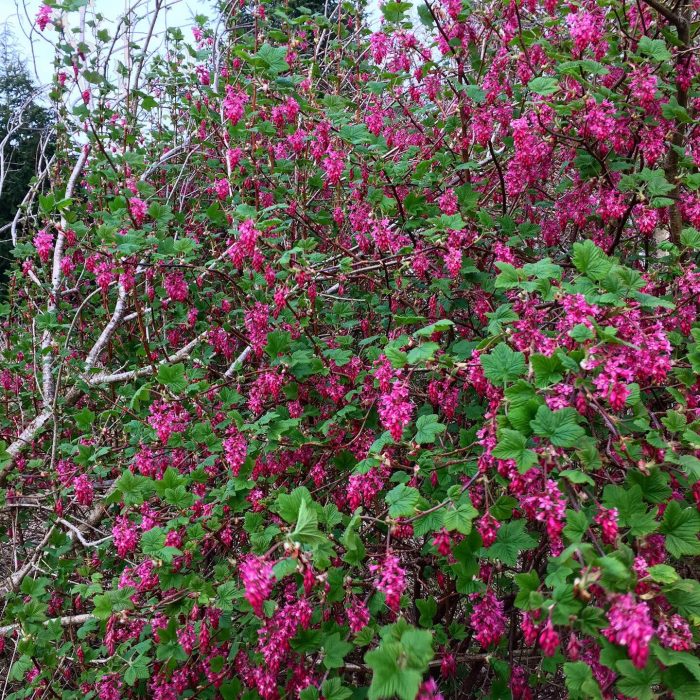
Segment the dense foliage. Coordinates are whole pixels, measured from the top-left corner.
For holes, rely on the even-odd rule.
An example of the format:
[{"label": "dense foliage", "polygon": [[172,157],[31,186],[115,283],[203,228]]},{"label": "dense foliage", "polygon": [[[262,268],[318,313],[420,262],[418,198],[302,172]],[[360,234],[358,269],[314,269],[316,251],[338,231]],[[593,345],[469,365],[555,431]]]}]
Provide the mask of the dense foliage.
[{"label": "dense foliage", "polygon": [[[414,27],[411,3],[386,2],[376,31],[367,28],[362,8],[346,3],[317,14],[298,5],[223,3],[211,21],[199,16],[191,37],[172,29],[158,52],[126,22],[114,37],[80,0],[51,1],[39,9],[37,28],[57,41],[55,108],[61,117],[50,191],[39,199],[38,226],[25,214],[3,330],[0,431],[7,444],[0,470],[5,688],[12,698],[371,698],[700,698],[700,662],[695,654],[700,618],[700,320],[700,193],[698,2],[596,0],[424,1]],[[129,41],[128,61],[114,49],[117,39]]]}]

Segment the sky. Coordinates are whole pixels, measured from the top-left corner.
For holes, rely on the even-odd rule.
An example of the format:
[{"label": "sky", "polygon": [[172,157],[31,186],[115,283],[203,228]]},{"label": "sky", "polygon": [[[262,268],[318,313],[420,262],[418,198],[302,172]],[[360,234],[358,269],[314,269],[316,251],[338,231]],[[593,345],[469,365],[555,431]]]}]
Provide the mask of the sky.
[{"label": "sky", "polygon": [[[0,0],[0,25],[6,25],[15,37],[17,48],[26,60],[28,69],[39,85],[50,84],[52,77],[52,62],[54,53],[52,43],[56,38],[57,34],[49,25],[43,34],[33,25],[42,0]],[[194,24],[193,17],[199,13],[213,17],[215,12],[206,10],[211,6],[209,0],[166,0],[155,30],[160,33],[166,27],[179,27],[186,31]],[[148,9],[154,6],[154,0],[94,0],[87,0],[87,12],[90,17],[98,13],[104,16],[100,26],[106,28],[112,36],[118,19],[130,5],[140,7],[139,16],[148,15]],[[148,28],[148,20],[143,20],[137,24],[137,30],[145,34]]]}]

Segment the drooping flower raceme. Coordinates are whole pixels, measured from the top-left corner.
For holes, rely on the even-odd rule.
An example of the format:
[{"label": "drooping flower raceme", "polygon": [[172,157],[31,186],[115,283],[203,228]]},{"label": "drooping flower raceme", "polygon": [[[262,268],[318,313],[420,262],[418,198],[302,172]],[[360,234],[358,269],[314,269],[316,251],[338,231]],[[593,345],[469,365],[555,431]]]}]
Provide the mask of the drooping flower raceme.
[{"label": "drooping flower raceme", "polygon": [[654,628],[651,618],[648,604],[644,602],[636,602],[632,594],[623,594],[616,597],[607,615],[610,626],[603,630],[603,633],[608,640],[617,644],[627,647],[630,658],[637,668],[645,668],[649,654],[649,645],[654,633]]}]

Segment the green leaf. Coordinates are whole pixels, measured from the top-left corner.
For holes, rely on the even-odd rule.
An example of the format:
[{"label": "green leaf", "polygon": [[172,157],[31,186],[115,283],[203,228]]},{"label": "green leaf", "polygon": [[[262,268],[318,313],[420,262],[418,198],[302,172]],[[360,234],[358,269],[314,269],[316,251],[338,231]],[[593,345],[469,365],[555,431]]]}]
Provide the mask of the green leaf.
[{"label": "green leaf", "polygon": [[532,354],[530,359],[535,375],[535,385],[539,388],[544,388],[560,382],[563,378],[561,361],[555,356],[547,356],[539,354]]},{"label": "green leaf", "polygon": [[583,242],[578,242],[573,245],[573,251],[572,260],[576,269],[594,280],[601,280],[608,274],[611,264],[606,254],[590,240],[588,239]]},{"label": "green leaf", "polygon": [[393,1],[385,3],[381,6],[381,11],[385,19],[389,22],[398,22],[402,20],[404,15],[413,5],[409,2],[397,2]]},{"label": "green leaf", "polygon": [[172,393],[177,394],[185,390],[188,384],[185,378],[185,366],[181,362],[173,365],[161,365],[156,376],[158,382],[166,386]]},{"label": "green leaf", "polygon": [[454,322],[449,319],[442,319],[433,323],[418,330],[414,333],[415,336],[424,337],[429,337],[438,332],[443,332],[448,330],[454,326]]},{"label": "green leaf", "polygon": [[398,697],[402,700],[415,700],[423,675],[427,671],[429,663],[433,657],[432,642],[432,633],[427,630],[419,630],[409,626],[405,622],[401,621],[394,625],[382,629],[383,638],[379,647],[365,654],[364,660],[373,670],[372,680],[368,695],[369,700],[378,700]]},{"label": "green leaf", "polygon": [[397,348],[390,345],[385,346],[384,353],[394,369],[402,369],[408,362],[408,356],[406,352],[402,351]]},{"label": "green leaf", "polygon": [[570,662],[564,663],[565,682],[568,691],[570,700],[602,700],[602,695],[600,687],[593,677],[591,667],[586,663],[580,661],[578,662]]},{"label": "green leaf", "polygon": [[417,444],[427,444],[434,443],[437,435],[445,431],[447,427],[438,421],[438,416],[434,414],[419,416],[416,423],[417,431],[414,439]]},{"label": "green leaf", "polygon": [[700,529],[700,515],[695,508],[682,508],[678,501],[672,500],[665,509],[663,519],[659,531],[666,536],[665,542],[667,551],[673,556],[677,558],[684,556],[692,556],[700,554],[700,540],[698,536]]},{"label": "green leaf", "polygon": [[306,500],[302,500],[299,506],[295,530],[290,533],[291,540],[309,544],[316,544],[325,542],[326,538],[318,529],[318,520],[316,511],[309,506]]},{"label": "green leaf", "polygon": [[278,496],[275,502],[275,510],[286,522],[291,523],[296,522],[300,507],[302,501],[306,501],[308,506],[313,500],[308,489],[303,487],[298,487],[288,494],[282,493]]},{"label": "green leaf", "polygon": [[628,489],[615,485],[607,485],[603,493],[603,503],[607,508],[617,508],[620,525],[630,527],[630,534],[636,537],[645,535],[654,531],[658,527],[655,519],[656,509],[648,512],[643,500],[641,488],[636,485]]},{"label": "green leaf", "polygon": [[436,352],[440,347],[438,343],[432,342],[427,342],[419,345],[409,351],[407,358],[408,363],[413,365],[426,362],[432,360]]},{"label": "green leaf", "polygon": [[696,250],[700,249],[700,232],[693,228],[686,228],[681,231],[680,240],[683,247],[690,248]]},{"label": "green leaf", "polygon": [[654,644],[654,654],[664,666],[670,667],[676,665],[681,665],[688,670],[695,679],[700,681],[700,659],[694,654],[687,652],[677,651],[663,647],[658,644]]},{"label": "green leaf", "polygon": [[528,88],[533,92],[540,95],[547,96],[551,95],[558,91],[559,85],[557,78],[542,76],[532,79],[528,84]]},{"label": "green leaf", "polygon": [[677,463],[684,467],[684,471],[695,479],[700,479],[700,460],[696,457],[692,455],[682,455],[677,458]]},{"label": "green leaf", "polygon": [[153,482],[149,479],[140,475],[134,475],[131,471],[127,469],[123,473],[116,485],[116,489],[119,494],[126,505],[140,505],[145,501],[147,497],[154,489]]},{"label": "green leaf", "polygon": [[504,343],[500,343],[487,355],[480,356],[480,361],[486,378],[494,384],[499,386],[512,382],[525,373],[526,369],[526,363],[523,353],[512,350],[509,346]]},{"label": "green leaf", "polygon": [[526,525],[524,519],[502,523],[498,531],[496,542],[486,550],[485,554],[488,559],[498,559],[508,566],[516,566],[518,557],[522,551],[533,549],[537,545],[537,540],[525,531]]},{"label": "green leaf", "polygon": [[595,484],[594,480],[587,474],[581,470],[577,469],[567,469],[560,472],[559,476],[563,477],[572,483],[577,484],[588,484],[594,486]]},{"label": "green leaf", "polygon": [[413,516],[420,497],[419,491],[413,487],[409,487],[404,484],[400,484],[387,493],[386,497],[386,501],[389,505],[389,516],[395,518]]},{"label": "green leaf", "polygon": [[589,327],[582,323],[579,323],[572,328],[567,334],[576,341],[580,343],[590,339],[594,338],[594,333]]},{"label": "green leaf", "polygon": [[687,617],[692,617],[700,619],[700,582],[693,579],[683,579],[675,583],[665,589],[665,596],[676,608],[681,615]]},{"label": "green leaf", "polygon": [[341,679],[336,677],[337,678],[332,678],[324,682],[322,686],[322,695],[325,700],[348,700],[353,694],[349,688],[343,686]]},{"label": "green leaf", "polygon": [[376,649],[366,653],[364,659],[373,671],[372,679],[368,695],[369,700],[391,699],[398,696],[402,700],[415,700],[422,680],[422,673],[416,669],[403,667],[402,659],[404,650],[400,642],[384,642]]},{"label": "green leaf", "polygon": [[438,608],[437,601],[432,597],[425,599],[417,599],[415,602],[420,615],[419,620],[419,624],[421,627],[430,628]]},{"label": "green leaf", "polygon": [[653,690],[653,686],[659,683],[661,679],[658,669],[655,664],[649,664],[643,669],[637,669],[631,661],[626,659],[617,662],[615,665],[618,671],[622,674],[622,678],[617,681],[616,686],[619,691],[629,698],[634,698],[638,700],[651,700],[657,696]]},{"label": "green leaf", "polygon": [[324,653],[323,660],[323,664],[327,669],[340,668],[343,664],[344,658],[353,648],[353,644],[345,641],[341,639],[339,633],[333,633],[325,638],[323,646]]},{"label": "green leaf", "polygon": [[92,411],[86,407],[83,407],[79,412],[75,414],[76,423],[79,429],[83,431],[86,431],[91,428],[95,420],[96,414]]},{"label": "green leaf", "polygon": [[650,57],[654,60],[660,62],[670,61],[672,57],[664,41],[660,39],[653,39],[643,34],[638,43],[638,53],[641,55],[645,55]]},{"label": "green leaf", "polygon": [[112,613],[133,609],[134,605],[131,597],[136,590],[130,586],[115,590],[110,590],[103,594],[97,595],[93,598],[94,606],[93,614],[100,620],[108,619]]},{"label": "green leaf", "polygon": [[585,436],[585,431],[576,422],[579,413],[574,408],[565,408],[554,412],[545,405],[541,405],[538,410],[534,420],[529,423],[536,435],[549,439],[552,444],[558,447],[574,447],[581,438]]},{"label": "green leaf", "polygon": [[455,530],[465,535],[470,533],[473,519],[478,516],[478,512],[471,503],[464,503],[455,508],[449,506],[444,510],[443,519],[443,525],[447,531],[451,531]]},{"label": "green leaf", "polygon": [[498,432],[498,443],[491,453],[498,459],[506,460],[511,459],[515,461],[520,472],[523,473],[538,462],[537,454],[532,450],[527,448],[527,438],[518,431],[507,429],[503,429]]},{"label": "green leaf", "polygon": [[291,334],[287,331],[277,330],[267,334],[267,343],[265,347],[265,352],[273,359],[286,353],[289,348],[291,340]]},{"label": "green leaf", "polygon": [[519,316],[514,312],[510,304],[503,304],[494,311],[486,314],[489,321],[487,328],[489,334],[496,335],[503,332],[507,328],[511,326],[513,322],[519,320]]},{"label": "green leaf", "polygon": [[183,553],[175,547],[165,546],[166,537],[166,533],[164,529],[160,527],[154,527],[142,534],[140,541],[140,546],[144,555],[155,559],[159,559],[165,562],[171,562],[174,557]]},{"label": "green leaf", "polygon": [[275,74],[289,70],[289,66],[286,61],[287,49],[283,47],[272,47],[269,43],[264,43],[255,55],[256,62],[263,65],[269,73]]},{"label": "green leaf", "polygon": [[679,580],[680,576],[673,567],[665,564],[658,564],[648,568],[648,573],[651,579],[656,582],[666,584],[670,584]]},{"label": "green leaf", "polygon": [[17,681],[22,681],[27,672],[35,666],[30,656],[26,655],[23,655],[14,661],[10,670],[9,676],[10,680]]},{"label": "green leaf", "polygon": [[536,571],[529,572],[515,575],[515,580],[518,587],[518,592],[514,603],[516,607],[522,610],[530,610],[539,608],[542,602],[542,596],[537,592],[540,585],[539,577]]}]

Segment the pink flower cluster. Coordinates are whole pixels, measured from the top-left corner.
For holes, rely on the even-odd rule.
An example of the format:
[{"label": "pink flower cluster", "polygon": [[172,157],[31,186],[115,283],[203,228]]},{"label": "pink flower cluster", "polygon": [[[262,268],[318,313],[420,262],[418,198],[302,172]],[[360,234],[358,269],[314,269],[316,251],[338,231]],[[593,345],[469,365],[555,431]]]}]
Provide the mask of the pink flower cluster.
[{"label": "pink flower cluster", "polygon": [[187,282],[182,272],[178,271],[175,271],[165,276],[163,282],[163,286],[171,301],[180,302],[186,301],[188,297],[189,289]]},{"label": "pink flower cluster", "polygon": [[499,642],[504,635],[507,621],[504,612],[504,602],[498,599],[492,590],[488,590],[479,602],[474,605],[470,619],[470,623],[475,632],[475,638],[484,649]]},{"label": "pink flower cluster", "polygon": [[53,249],[54,241],[54,235],[42,228],[35,236],[33,242],[41,261],[45,263],[49,260]]},{"label": "pink flower cluster", "polygon": [[383,592],[386,597],[386,604],[394,613],[398,613],[400,606],[400,599],[406,585],[406,577],[405,570],[401,567],[399,558],[392,553],[388,553],[380,563],[372,564],[369,566],[369,570],[377,574],[376,586],[378,590]]},{"label": "pink flower cluster", "polygon": [[245,597],[251,605],[256,615],[263,617],[263,604],[268,598],[274,586],[275,581],[275,577],[273,573],[273,565],[268,561],[253,555],[249,555],[241,562],[240,569],[240,574],[245,590]]},{"label": "pink flower cluster", "polygon": [[74,479],[73,483],[76,499],[79,504],[85,506],[89,506],[92,504],[94,497],[94,490],[92,484],[89,479],[85,474],[82,474]]},{"label": "pink flower cluster", "polygon": [[156,431],[159,439],[163,444],[167,444],[171,435],[176,433],[180,433],[186,430],[190,420],[190,416],[186,409],[178,402],[168,403],[160,401],[156,401],[151,404],[150,411],[151,414],[148,420],[149,425]]},{"label": "pink flower cluster", "polygon": [[370,612],[365,603],[360,599],[355,596],[353,596],[346,610],[350,631],[355,634],[361,631],[370,622]]},{"label": "pink flower cluster", "polygon": [[223,441],[223,448],[226,459],[233,472],[234,476],[238,476],[241,466],[245,463],[247,454],[247,443],[244,435],[234,428]]},{"label": "pink flower cluster", "polygon": [[141,227],[145,222],[148,210],[148,206],[146,202],[137,197],[131,197],[129,201],[129,209],[134,221],[138,227]]},{"label": "pink flower cluster", "polygon": [[37,13],[36,21],[37,25],[42,33],[46,27],[50,22],[52,17],[52,8],[48,5],[42,3]]},{"label": "pink flower cluster", "polygon": [[223,116],[235,126],[243,117],[245,112],[245,107],[249,100],[247,93],[241,90],[237,90],[233,85],[228,84],[226,87],[226,96],[223,102]]},{"label": "pink flower cluster", "polygon": [[125,516],[118,516],[112,531],[114,544],[120,557],[124,558],[130,553],[134,552],[139,540],[139,536],[135,525]]},{"label": "pink flower cluster", "polygon": [[402,381],[396,381],[393,385],[391,391],[382,395],[379,402],[378,412],[383,426],[390,432],[393,439],[397,442],[401,440],[404,428],[410,423],[413,415],[414,407],[409,398],[409,389],[407,383]]},{"label": "pink flower cluster", "polygon": [[561,535],[565,522],[566,500],[559,489],[556,481],[549,479],[545,483],[544,495],[529,496],[522,499],[521,504],[528,517],[545,523],[550,542],[551,551],[556,555],[562,550]]},{"label": "pink flower cluster", "polygon": [[613,643],[627,647],[630,658],[637,668],[645,668],[649,654],[649,644],[654,634],[654,628],[647,603],[643,602],[637,603],[631,593],[617,596],[607,614],[609,627],[602,631],[606,638]]},{"label": "pink flower cluster", "polygon": [[618,512],[616,508],[610,509],[601,507],[599,512],[595,517],[594,521],[601,526],[603,543],[607,544],[614,544],[617,538],[618,532]]}]

